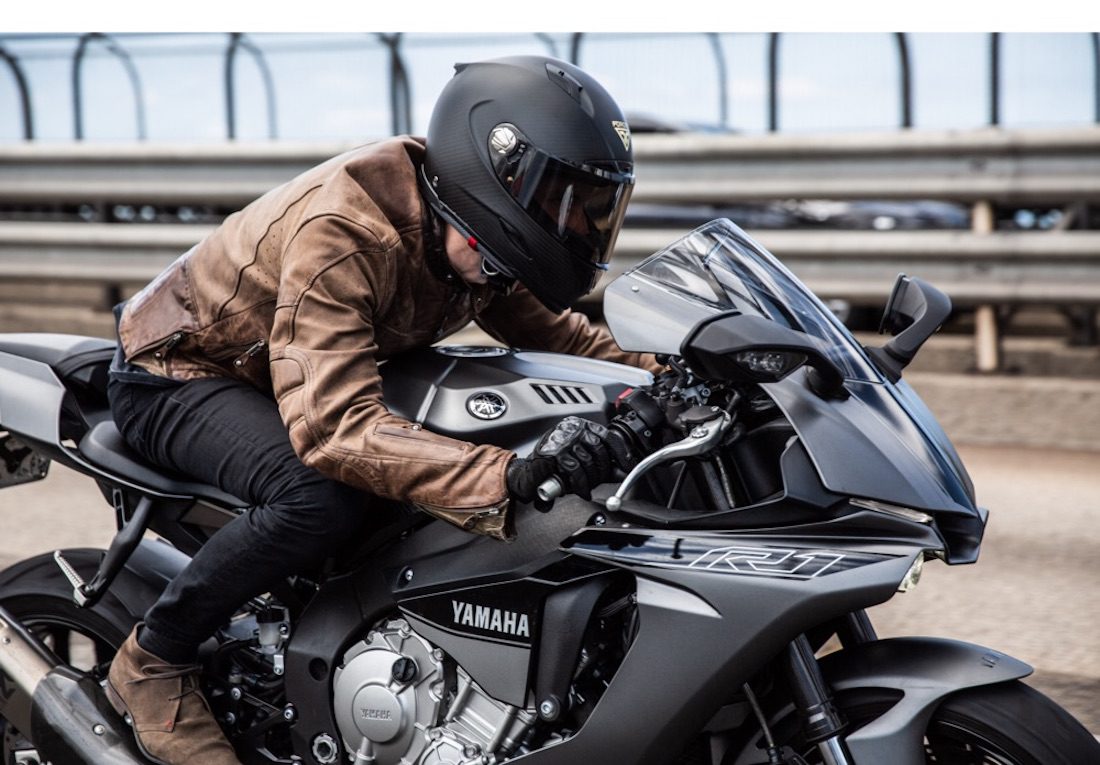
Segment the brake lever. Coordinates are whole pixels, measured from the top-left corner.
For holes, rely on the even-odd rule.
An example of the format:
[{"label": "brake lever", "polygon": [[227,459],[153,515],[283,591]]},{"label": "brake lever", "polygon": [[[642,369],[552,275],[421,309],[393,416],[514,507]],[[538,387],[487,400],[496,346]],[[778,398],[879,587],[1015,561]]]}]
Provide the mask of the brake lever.
[{"label": "brake lever", "polygon": [[733,418],[728,412],[719,410],[713,418],[696,424],[685,438],[661,448],[651,454],[636,465],[621,483],[615,493],[606,500],[605,506],[608,511],[617,512],[622,508],[623,501],[645,473],[656,465],[706,453],[719,444],[733,422]]}]

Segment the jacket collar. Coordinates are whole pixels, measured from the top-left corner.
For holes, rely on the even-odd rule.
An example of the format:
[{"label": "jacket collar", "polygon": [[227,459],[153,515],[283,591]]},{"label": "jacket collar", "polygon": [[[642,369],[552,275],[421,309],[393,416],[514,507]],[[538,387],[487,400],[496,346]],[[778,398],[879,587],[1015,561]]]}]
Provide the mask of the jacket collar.
[{"label": "jacket collar", "polygon": [[436,279],[443,283],[461,288],[466,287],[465,283],[451,265],[446,255],[441,222],[437,214],[425,203],[423,207],[425,219],[423,224],[424,236],[424,252],[425,262],[429,270]]}]

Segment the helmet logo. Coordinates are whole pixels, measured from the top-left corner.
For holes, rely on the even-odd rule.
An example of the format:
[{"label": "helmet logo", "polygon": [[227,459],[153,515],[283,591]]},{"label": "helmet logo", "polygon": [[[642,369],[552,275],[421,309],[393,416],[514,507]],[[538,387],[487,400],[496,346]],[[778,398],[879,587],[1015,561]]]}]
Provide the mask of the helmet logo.
[{"label": "helmet logo", "polygon": [[505,155],[509,155],[515,151],[518,145],[518,137],[514,129],[510,125],[502,124],[495,127],[492,131],[489,139],[490,147],[499,154]]},{"label": "helmet logo", "polygon": [[630,149],[631,137],[630,129],[626,122],[622,121],[612,121],[611,124],[613,128],[619,136],[623,143],[625,149],[629,151]]}]

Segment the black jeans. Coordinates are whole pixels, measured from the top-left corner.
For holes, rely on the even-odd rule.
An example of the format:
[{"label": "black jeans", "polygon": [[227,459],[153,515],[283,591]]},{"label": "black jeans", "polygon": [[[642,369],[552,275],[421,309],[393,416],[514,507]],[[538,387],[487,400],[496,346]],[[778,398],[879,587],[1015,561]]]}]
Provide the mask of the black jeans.
[{"label": "black jeans", "polygon": [[251,386],[229,379],[203,379],[181,383],[154,377],[128,365],[124,372],[113,368],[108,392],[115,421],[128,443],[149,461],[220,488],[253,505],[246,512],[218,531],[171,583],[147,615],[140,640],[142,647],[172,664],[193,662],[198,647],[252,597],[268,591],[286,577],[318,567],[326,558],[366,534],[369,495],[324,476],[299,462],[273,400]]}]

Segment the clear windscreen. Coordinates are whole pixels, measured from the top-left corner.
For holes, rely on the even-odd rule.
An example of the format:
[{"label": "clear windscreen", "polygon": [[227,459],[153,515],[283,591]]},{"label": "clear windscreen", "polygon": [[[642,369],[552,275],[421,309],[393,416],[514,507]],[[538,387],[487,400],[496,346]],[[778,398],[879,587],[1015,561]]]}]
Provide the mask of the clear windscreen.
[{"label": "clear windscreen", "polygon": [[881,378],[848,330],[792,273],[728,219],[719,219],[704,225],[643,262],[608,286],[604,309],[612,333],[623,349],[676,354],[686,334],[705,316],[732,311],[765,318],[823,341],[825,351],[849,380],[880,382]]}]

